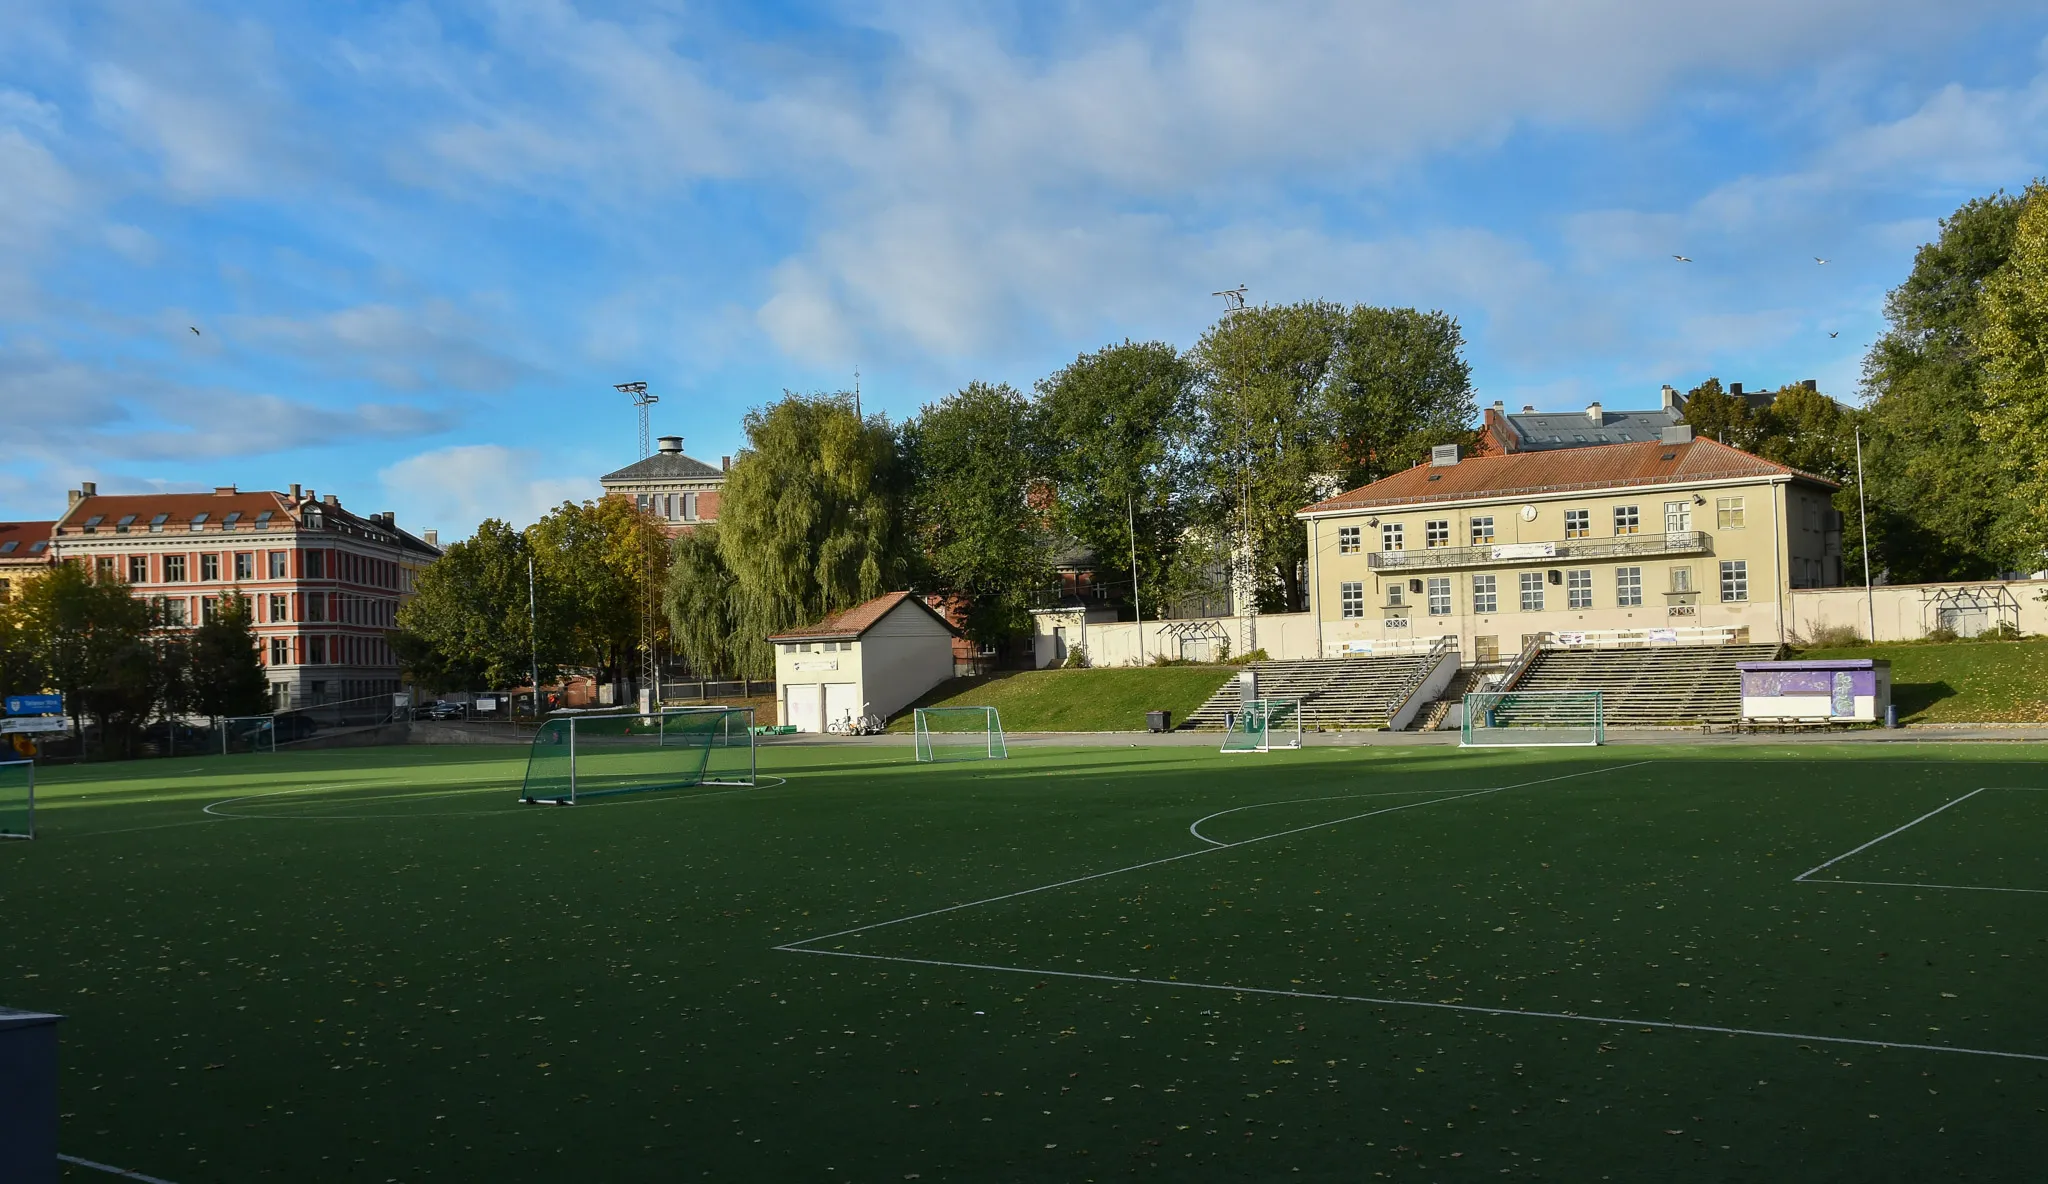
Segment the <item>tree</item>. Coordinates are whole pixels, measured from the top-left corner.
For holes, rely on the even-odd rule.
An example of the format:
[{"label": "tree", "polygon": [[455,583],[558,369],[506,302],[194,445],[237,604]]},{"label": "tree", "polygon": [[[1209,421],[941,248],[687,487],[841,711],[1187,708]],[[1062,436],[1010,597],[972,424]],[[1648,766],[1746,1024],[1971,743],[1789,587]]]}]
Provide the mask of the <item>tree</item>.
[{"label": "tree", "polygon": [[2019,200],[2001,193],[1966,203],[1942,223],[1938,241],[1919,248],[1910,275],[1886,300],[1887,331],[1872,347],[1863,364],[1867,402],[1866,467],[1870,488],[1872,548],[1880,565],[1901,581],[1987,577],[2010,565],[2011,556],[1993,540],[2015,537],[2000,521],[2015,508],[2009,494],[2013,479],[1987,446],[1980,420],[1985,404],[1982,352],[1984,286],[2010,255],[2019,217]]},{"label": "tree", "polygon": [[1747,452],[1755,452],[1762,432],[1747,400],[1728,393],[1717,377],[1711,377],[1688,392],[1684,408],[1685,420],[1698,438],[1714,440]]},{"label": "tree", "polygon": [[[566,502],[526,531],[549,609],[541,634],[569,664],[598,668],[603,681],[615,681],[631,664],[642,643],[645,610],[656,603],[667,574],[670,542],[657,519],[624,496],[609,496],[587,503]],[[657,624],[657,646],[667,638]]]},{"label": "tree", "polygon": [[1983,360],[1985,405],[1976,421],[2009,484],[2005,510],[2000,516],[2000,552],[2017,560],[2015,566],[2030,570],[2040,567],[2048,547],[2048,185],[2037,182],[2025,194],[2006,261],[1990,276],[1982,291],[1981,320],[1972,342]]},{"label": "tree", "polygon": [[[24,588],[14,608],[27,660],[44,673],[50,687],[63,695],[76,732],[88,716],[103,724],[146,718],[154,697],[147,692],[148,639],[155,620],[150,606],[134,597],[129,585],[110,574],[100,576],[79,564],[62,563]],[[141,658],[142,676],[137,675],[137,658]]]},{"label": "tree", "polygon": [[894,434],[880,417],[858,418],[848,396],[786,394],[778,403],[749,412],[744,422],[749,441],[729,471],[720,506],[719,555],[733,577],[733,652],[743,675],[756,678],[773,677],[773,655],[765,640],[770,633],[807,624],[901,586],[908,568],[904,524],[904,477]]},{"label": "tree", "polygon": [[938,588],[959,597],[964,607],[964,631],[975,640],[989,643],[1030,632],[1029,593],[1045,583],[1050,572],[1047,538],[1041,514],[1027,505],[1027,488],[1042,470],[1032,406],[1013,387],[975,382],[923,411],[903,426],[901,436],[911,493],[909,506],[914,538]]},{"label": "tree", "polygon": [[1051,526],[1092,552],[1099,573],[1129,572],[1132,532],[1135,528],[1140,599],[1157,604],[1189,575],[1178,562],[1188,527],[1201,508],[1192,489],[1196,366],[1167,343],[1127,341],[1084,355],[1036,385],[1036,414],[1052,501]]},{"label": "tree", "polygon": [[1331,369],[1328,398],[1338,438],[1342,487],[1362,486],[1424,461],[1437,444],[1456,443],[1469,447],[1477,435],[1471,425],[1479,417],[1467,362],[1462,357],[1464,342],[1459,322],[1441,311],[1355,306],[1344,313],[1339,326],[1338,350]]},{"label": "tree", "polygon": [[221,717],[263,714],[269,710],[268,680],[259,655],[259,643],[252,626],[253,618],[248,598],[237,592],[221,599],[211,620],[202,622],[191,634],[186,648],[189,655],[189,680],[192,709],[216,721]]},{"label": "tree", "polygon": [[740,675],[741,667],[734,625],[736,581],[719,554],[718,526],[713,522],[676,537],[671,547],[663,603],[674,647],[700,676],[724,678]]},{"label": "tree", "polygon": [[[527,562],[532,553],[526,537],[501,520],[487,519],[470,539],[449,544],[441,557],[422,571],[413,596],[401,609],[391,643],[409,677],[427,688],[476,690],[515,685],[527,681],[533,635],[529,627]],[[543,628],[541,636],[551,639],[562,637],[564,630]],[[542,656],[552,666],[559,657],[559,647]]]},{"label": "tree", "polygon": [[1757,455],[1846,485],[1854,481],[1854,415],[1830,397],[1793,383],[1776,392],[1772,403],[1755,421],[1754,449]]}]

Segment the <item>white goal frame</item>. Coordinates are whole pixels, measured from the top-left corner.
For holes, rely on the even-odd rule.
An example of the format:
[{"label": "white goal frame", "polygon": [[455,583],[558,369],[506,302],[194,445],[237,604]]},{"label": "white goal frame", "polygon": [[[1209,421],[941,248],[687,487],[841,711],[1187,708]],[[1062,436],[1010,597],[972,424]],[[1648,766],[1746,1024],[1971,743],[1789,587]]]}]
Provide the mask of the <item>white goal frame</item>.
[{"label": "white goal frame", "polygon": [[[1460,747],[1552,747],[1597,746],[1605,744],[1604,698],[1601,690],[1557,690],[1511,691],[1470,692],[1464,696]],[[1502,708],[1525,710],[1533,722],[1499,722]],[[1573,705],[1590,709],[1590,714],[1572,718]]]},{"label": "white goal frame", "polygon": [[1246,702],[1228,732],[1220,751],[1224,753],[1267,752],[1277,750],[1294,750],[1302,748],[1301,703],[1296,699],[1259,699]]},{"label": "white goal frame", "polygon": [[[922,763],[954,760],[1007,759],[1007,748],[998,710],[986,705],[913,709],[913,729],[916,761]],[[934,741],[930,724],[933,719],[966,718],[977,716],[981,717],[984,737],[983,751],[978,754],[967,752],[972,746],[964,740],[954,746],[961,751],[954,755],[941,755]],[[937,735],[966,737],[973,734],[973,729],[941,730]]]}]

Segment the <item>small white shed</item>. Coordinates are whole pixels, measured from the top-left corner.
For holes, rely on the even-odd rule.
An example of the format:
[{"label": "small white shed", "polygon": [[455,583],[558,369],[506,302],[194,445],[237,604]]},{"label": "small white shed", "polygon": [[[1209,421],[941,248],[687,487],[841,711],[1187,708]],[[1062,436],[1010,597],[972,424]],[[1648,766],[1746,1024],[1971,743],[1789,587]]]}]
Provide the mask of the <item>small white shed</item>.
[{"label": "small white shed", "polygon": [[912,592],[894,592],[830,616],[809,627],[776,633],[767,639],[775,647],[780,721],[804,732],[824,732],[828,722],[867,714],[890,715],[954,675],[953,641],[957,631]]}]

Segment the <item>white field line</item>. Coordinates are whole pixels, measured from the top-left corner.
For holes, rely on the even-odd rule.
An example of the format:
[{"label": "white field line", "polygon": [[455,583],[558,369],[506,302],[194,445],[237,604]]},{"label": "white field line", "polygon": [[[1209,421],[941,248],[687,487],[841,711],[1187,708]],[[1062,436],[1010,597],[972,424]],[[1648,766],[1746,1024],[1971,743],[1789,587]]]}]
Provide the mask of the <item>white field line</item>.
[{"label": "white field line", "polygon": [[1950,801],[1895,829],[1877,837],[1849,851],[1834,857],[1794,878],[1794,882],[1804,881],[1819,871],[1868,849],[1915,826],[1940,813],[1985,791],[1981,787]]},{"label": "white field line", "polygon": [[1413,791],[1391,791],[1361,794],[1344,794],[1256,803],[1219,811],[1203,817],[1190,824],[1189,833],[1198,840],[1218,847],[1230,845],[1222,841],[1211,839],[1200,832],[1199,827],[1208,821],[1234,813],[1280,805],[1349,799],[1364,800],[1375,798],[1403,796],[1421,796],[1442,791],[1432,790],[1417,790]]},{"label": "white field line", "polygon": [[1053,890],[1166,864],[1198,856],[1325,828],[1365,818],[1443,802],[1458,800],[1579,777],[1624,770],[1652,763],[1645,760],[1509,785],[1462,792],[1375,810],[1233,842],[1198,849],[1123,867],[1071,878],[999,895],[951,905],[802,939],[774,947],[778,951],[805,952],[797,948],[818,942]]},{"label": "white field line", "polygon": [[2048,895],[2048,889],[2002,887],[1975,885],[1854,880],[1823,878],[1798,881],[1810,884],[1839,884],[1869,886],[1884,886],[1949,890],[1957,890]]},{"label": "white field line", "polygon": [[1597,1016],[1582,1014],[1266,988],[1226,984],[962,962],[783,946],[777,948],[788,952],[957,969],[1253,995],[1498,1016],[1568,1021],[1619,1027],[1628,1026],[1719,1035],[1755,1037],[1815,1043],[1968,1055],[2048,1063],[2048,1055],[1945,1045],[1882,1040],[1634,1018]]},{"label": "white field line", "polygon": [[159,1178],[77,1157],[59,1153],[56,1158],[63,1162],[127,1179],[144,1182],[144,1184],[172,1184]]}]

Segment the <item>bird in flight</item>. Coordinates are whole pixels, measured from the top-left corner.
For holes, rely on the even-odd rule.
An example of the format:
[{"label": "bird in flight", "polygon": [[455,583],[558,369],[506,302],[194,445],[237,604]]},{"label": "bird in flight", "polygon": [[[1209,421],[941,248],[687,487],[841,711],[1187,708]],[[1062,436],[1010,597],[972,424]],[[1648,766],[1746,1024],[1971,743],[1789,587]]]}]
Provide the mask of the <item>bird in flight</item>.
[{"label": "bird in flight", "polygon": [[193,326],[187,326],[196,337],[202,335],[199,329]]},{"label": "bird in flight", "polygon": [[1816,256],[1814,260],[1817,264],[1826,265],[1829,261],[1828,259]]},{"label": "bird in flight", "polygon": [[1832,331],[1827,334],[1830,339],[1838,338],[1839,334],[1839,331]]},{"label": "bird in flight", "polygon": [[1693,260],[1681,254],[1675,254],[1671,257],[1678,261],[1688,263],[1693,262]]}]

